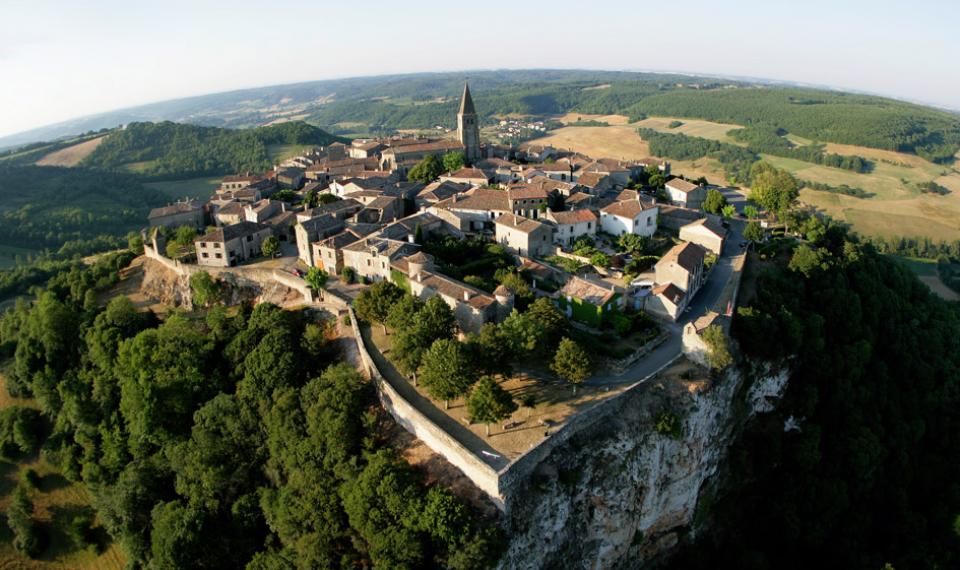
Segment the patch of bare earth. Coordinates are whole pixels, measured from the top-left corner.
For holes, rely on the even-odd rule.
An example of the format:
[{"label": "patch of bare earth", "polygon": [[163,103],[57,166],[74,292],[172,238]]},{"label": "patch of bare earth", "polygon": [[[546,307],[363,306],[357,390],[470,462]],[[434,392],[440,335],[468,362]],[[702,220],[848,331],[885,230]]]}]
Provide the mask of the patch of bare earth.
[{"label": "patch of bare earth", "polygon": [[85,141],[57,151],[48,154],[36,162],[36,166],[53,166],[72,167],[77,165],[98,147],[106,137],[102,136],[89,140]]},{"label": "patch of bare earth", "polygon": [[933,293],[948,301],[960,301],[960,294],[946,286],[939,277],[940,276],[919,276],[919,279],[929,287]]}]

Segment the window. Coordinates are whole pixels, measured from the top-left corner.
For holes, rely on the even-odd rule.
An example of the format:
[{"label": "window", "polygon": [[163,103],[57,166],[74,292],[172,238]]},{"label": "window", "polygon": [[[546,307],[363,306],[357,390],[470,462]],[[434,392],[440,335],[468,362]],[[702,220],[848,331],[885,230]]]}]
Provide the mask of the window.
[{"label": "window", "polygon": [[218,242],[217,242],[213,244],[214,248],[216,248],[218,249],[222,247],[222,244]]},{"label": "window", "polygon": [[368,267],[371,266],[371,261],[372,260],[368,259],[367,258],[366,263]]},{"label": "window", "polygon": [[222,259],[222,254],[218,252],[218,253],[215,254],[215,257],[218,259]]},{"label": "window", "polygon": [[653,223],[653,219],[652,217],[648,217],[647,220],[647,226],[651,226]]},{"label": "window", "polygon": [[207,247],[207,243],[205,242],[201,242],[200,245],[202,248],[206,248]]},{"label": "window", "polygon": [[252,235],[248,235],[246,238],[247,243],[248,242],[252,242],[253,238],[253,236]]},{"label": "window", "polygon": [[201,254],[202,258],[208,258],[209,256],[207,252],[202,252]]}]

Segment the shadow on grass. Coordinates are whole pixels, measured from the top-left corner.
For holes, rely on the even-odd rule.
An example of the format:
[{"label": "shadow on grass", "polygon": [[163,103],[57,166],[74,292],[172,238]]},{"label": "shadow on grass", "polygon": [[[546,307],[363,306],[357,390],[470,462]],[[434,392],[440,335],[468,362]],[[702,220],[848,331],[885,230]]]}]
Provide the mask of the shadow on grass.
[{"label": "shadow on grass", "polygon": [[46,493],[65,488],[71,484],[70,481],[58,473],[51,473],[41,477],[39,484],[37,487],[39,491]]},{"label": "shadow on grass", "polygon": [[41,524],[45,540],[44,547],[38,559],[48,561],[52,560],[85,550],[100,554],[106,550],[110,543],[110,539],[105,530],[99,527],[92,527],[95,517],[92,507],[84,505],[65,505],[51,508],[51,521]]}]

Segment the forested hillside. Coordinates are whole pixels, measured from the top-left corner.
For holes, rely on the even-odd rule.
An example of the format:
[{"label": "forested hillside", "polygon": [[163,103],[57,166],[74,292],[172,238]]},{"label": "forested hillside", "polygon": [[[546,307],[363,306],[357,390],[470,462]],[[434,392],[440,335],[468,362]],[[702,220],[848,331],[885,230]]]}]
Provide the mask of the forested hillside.
[{"label": "forested hillside", "polygon": [[164,204],[166,199],[157,191],[144,187],[139,178],[127,173],[97,171],[81,168],[22,166],[0,166],[0,245],[16,245],[30,249],[59,248],[65,241],[91,238],[104,234],[122,235],[144,226],[150,208]]},{"label": "forested hillside", "polygon": [[272,166],[268,149],[269,145],[297,144],[322,146],[341,140],[316,127],[300,122],[292,122],[251,129],[226,129],[165,122],[161,123],[131,123],[124,128],[113,132],[81,163],[87,167],[101,169],[131,168],[150,178],[181,178],[249,171],[260,172],[267,170]]},{"label": "forested hillside", "polygon": [[[227,127],[246,127],[266,124],[279,116],[300,117],[331,132],[351,132],[350,123],[361,123],[369,130],[454,126],[456,105],[464,79],[470,79],[478,111],[486,119],[507,114],[548,115],[574,111],[589,114],[623,114],[635,119],[647,116],[686,117],[782,130],[817,141],[843,143],[910,152],[935,161],[946,162],[960,149],[960,118],[955,114],[885,98],[823,90],[751,84],[741,81],[666,74],[572,70],[501,70],[353,78],[268,87],[168,101],[62,125],[61,130],[46,128],[33,137],[13,136],[9,141],[51,140],[58,137],[133,122],[171,120],[182,123]],[[200,168],[208,162],[206,157],[196,165],[185,161],[179,168]],[[240,156],[232,164],[250,164],[250,157]]]},{"label": "forested hillside", "polygon": [[[693,546],[680,551],[670,568],[803,569],[828,566],[839,568],[956,568],[960,562],[960,367],[960,309],[936,297],[905,268],[869,247],[852,243],[838,227],[824,232],[822,226],[808,233],[809,243],[793,247],[785,242],[755,284],[756,296],[739,309],[732,329],[744,353],[755,362],[768,361],[791,367],[787,396],[776,412],[753,421],[733,448],[721,494],[712,504],[710,531],[701,534]],[[784,429],[791,417],[797,429]]]},{"label": "forested hillside", "polygon": [[[351,366],[341,363],[330,333],[335,324],[268,304],[228,312],[222,305],[188,315],[174,313],[161,322],[151,313],[140,313],[126,297],[117,297],[101,308],[94,292],[112,284],[133,253],[107,256],[91,267],[57,274],[32,305],[21,302],[0,318],[0,358],[13,357],[6,384],[12,395],[36,400],[45,421],[30,421],[24,408],[8,408],[4,413],[20,419],[16,430],[2,430],[0,445],[11,459],[37,452],[72,482],[81,482],[90,491],[99,521],[124,551],[129,567],[278,569],[283,568],[485,568],[496,555],[497,530],[440,486],[425,487],[421,477],[387,443],[388,422],[375,400],[372,389]],[[45,540],[27,508],[12,528],[19,550]]]},{"label": "forested hillside", "polygon": [[647,97],[629,108],[628,115],[641,114],[700,118],[714,121],[783,129],[791,133],[818,141],[850,144],[913,153],[935,162],[949,161],[960,148],[960,119],[956,114],[884,98],[818,90],[756,87],[734,89],[674,91]]}]

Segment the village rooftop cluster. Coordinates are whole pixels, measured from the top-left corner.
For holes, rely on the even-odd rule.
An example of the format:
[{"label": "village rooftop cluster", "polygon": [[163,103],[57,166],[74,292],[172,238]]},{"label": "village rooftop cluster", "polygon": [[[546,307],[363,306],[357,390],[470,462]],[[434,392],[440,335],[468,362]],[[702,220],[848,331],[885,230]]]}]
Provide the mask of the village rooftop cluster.
[{"label": "village rooftop cluster", "polygon": [[[295,246],[303,268],[313,267],[360,282],[395,281],[420,298],[438,295],[453,309],[462,332],[476,332],[484,323],[501,321],[512,309],[512,294],[504,286],[490,292],[441,273],[422,248],[423,241],[448,236],[497,242],[514,256],[516,267],[530,277],[538,295],[549,295],[572,319],[598,327],[623,310],[641,310],[666,320],[676,320],[704,281],[706,259],[721,252],[727,229],[698,211],[708,192],[704,185],[671,176],[669,162],[648,159],[631,162],[589,157],[531,143],[516,147],[481,143],[476,111],[469,89],[465,84],[457,119],[457,139],[394,137],[331,144],[283,161],[269,172],[228,175],[209,202],[183,201],[150,212],[149,225],[170,228],[187,225],[204,232],[194,242],[196,264],[229,268],[262,257],[265,242],[272,237]],[[663,225],[678,231],[682,241],[664,253],[646,279],[624,281],[622,269],[632,256],[617,251],[616,238],[628,234],[651,239]],[[432,160],[443,161],[452,156],[458,167],[428,180],[412,180],[419,164]],[[596,244],[591,250],[604,253],[601,266],[574,253],[583,244]],[[658,174],[664,182],[659,195],[635,183]]]}]

